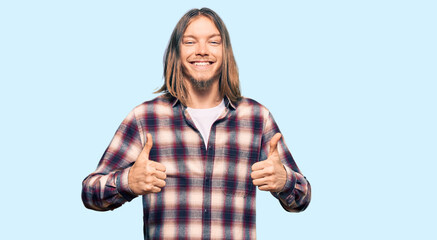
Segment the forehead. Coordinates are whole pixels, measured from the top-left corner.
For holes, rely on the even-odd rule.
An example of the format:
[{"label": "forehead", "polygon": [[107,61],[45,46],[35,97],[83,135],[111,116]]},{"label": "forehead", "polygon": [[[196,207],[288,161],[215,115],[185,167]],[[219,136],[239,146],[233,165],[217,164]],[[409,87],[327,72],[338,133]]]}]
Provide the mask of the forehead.
[{"label": "forehead", "polygon": [[205,16],[201,15],[192,19],[188,25],[184,33],[184,36],[192,36],[201,37],[203,36],[208,37],[208,36],[220,34],[219,30],[217,28],[212,20]]}]

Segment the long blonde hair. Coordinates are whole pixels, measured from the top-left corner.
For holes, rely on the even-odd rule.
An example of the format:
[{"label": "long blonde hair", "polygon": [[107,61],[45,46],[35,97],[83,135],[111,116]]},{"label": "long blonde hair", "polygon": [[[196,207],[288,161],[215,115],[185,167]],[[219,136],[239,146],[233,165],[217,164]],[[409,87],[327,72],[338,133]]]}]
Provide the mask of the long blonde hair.
[{"label": "long blonde hair", "polygon": [[221,69],[221,73],[219,85],[221,97],[227,96],[231,102],[235,103],[242,98],[239,85],[239,77],[237,65],[234,57],[230,40],[229,34],[225,25],[221,18],[212,10],[208,8],[202,8],[200,9],[192,9],[185,14],[179,21],[172,32],[167,48],[164,55],[164,85],[154,93],[165,93],[167,97],[176,97],[182,104],[186,105],[188,94],[187,90],[183,82],[183,72],[180,57],[180,46],[183,35],[187,27],[193,19],[199,16],[204,16],[209,18],[215,25],[219,31],[222,39],[223,47],[223,59]]}]

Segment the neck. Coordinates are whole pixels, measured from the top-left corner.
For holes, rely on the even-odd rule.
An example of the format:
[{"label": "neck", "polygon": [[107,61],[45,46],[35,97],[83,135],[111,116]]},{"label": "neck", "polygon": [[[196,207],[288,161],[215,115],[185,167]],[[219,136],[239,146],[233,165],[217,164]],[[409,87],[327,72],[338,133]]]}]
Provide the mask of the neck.
[{"label": "neck", "polygon": [[208,88],[204,89],[198,89],[192,86],[192,84],[188,81],[186,81],[186,85],[187,83],[189,97],[187,103],[187,107],[198,109],[202,109],[215,107],[215,106],[219,105],[222,100],[222,97],[220,96],[219,87],[219,81],[217,80],[212,83]]}]

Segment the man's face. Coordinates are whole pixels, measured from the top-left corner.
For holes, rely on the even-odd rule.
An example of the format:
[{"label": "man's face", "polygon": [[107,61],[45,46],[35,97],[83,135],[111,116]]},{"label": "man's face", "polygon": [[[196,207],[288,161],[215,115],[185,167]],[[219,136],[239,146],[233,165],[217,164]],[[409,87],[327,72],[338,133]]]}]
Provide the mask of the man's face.
[{"label": "man's face", "polygon": [[194,87],[201,89],[208,88],[213,82],[219,78],[221,72],[222,58],[222,40],[219,31],[213,22],[208,18],[204,16],[199,16],[190,23],[184,32],[180,49],[180,55],[185,79],[190,80]]}]

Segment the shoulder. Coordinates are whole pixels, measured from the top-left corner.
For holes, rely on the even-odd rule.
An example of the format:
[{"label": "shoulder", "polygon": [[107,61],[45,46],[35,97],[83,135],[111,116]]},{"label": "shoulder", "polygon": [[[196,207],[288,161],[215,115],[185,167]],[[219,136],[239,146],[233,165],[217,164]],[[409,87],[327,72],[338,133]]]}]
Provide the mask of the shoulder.
[{"label": "shoulder", "polygon": [[268,111],[268,109],[263,105],[257,101],[251,98],[244,97],[235,104],[236,108],[236,109],[243,108],[258,108],[263,110],[264,111]]},{"label": "shoulder", "polygon": [[138,105],[132,110],[132,114],[133,114],[137,117],[143,117],[146,115],[152,115],[156,117],[160,115],[162,115],[171,112],[172,107],[175,102],[175,99],[171,99],[165,96],[165,95],[161,95],[155,98],[144,102]]},{"label": "shoulder", "polygon": [[160,105],[164,106],[167,105],[171,106],[174,100],[167,97],[164,95],[160,95],[150,100],[148,100],[138,105],[136,108],[143,106],[153,106]]},{"label": "shoulder", "polygon": [[254,99],[244,97],[238,101],[235,105],[236,112],[240,114],[244,112],[244,115],[256,115],[262,117],[267,117],[270,113],[268,109],[263,105]]}]

